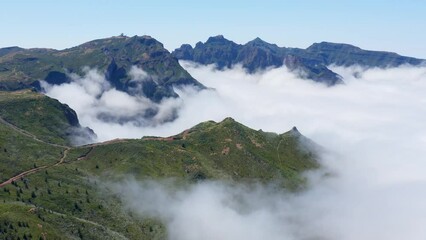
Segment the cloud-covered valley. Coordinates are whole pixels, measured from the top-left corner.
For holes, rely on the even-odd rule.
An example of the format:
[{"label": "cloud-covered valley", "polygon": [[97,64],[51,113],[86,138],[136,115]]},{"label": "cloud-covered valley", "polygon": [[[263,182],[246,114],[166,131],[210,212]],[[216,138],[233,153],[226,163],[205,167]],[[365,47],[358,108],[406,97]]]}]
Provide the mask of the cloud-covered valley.
[{"label": "cloud-covered valley", "polygon": [[[321,161],[325,168],[334,173],[331,178],[320,178],[313,172],[310,176],[310,187],[304,193],[288,194],[267,186],[237,186],[219,182],[206,182],[187,188],[170,190],[165,183],[127,181],[112,184],[122,196],[127,207],[143,216],[156,215],[165,222],[171,239],[328,239],[399,239],[426,239],[426,158],[426,68],[405,66],[387,69],[364,69],[360,67],[332,67],[334,71],[344,77],[345,84],[331,87],[298,78],[284,68],[271,69],[251,74],[238,66],[220,71],[211,66],[202,66],[187,62],[181,62],[192,76],[211,89],[198,92],[191,88],[177,89],[180,99],[167,99],[160,103],[152,103],[147,98],[131,96],[111,88],[99,72],[89,69],[83,77],[75,76],[72,83],[59,86],[45,86],[47,95],[66,103],[77,112],[82,124],[95,130],[101,140],[123,137],[139,138],[145,135],[155,135],[166,136],[176,134],[202,121],[211,120],[219,121],[229,116],[250,127],[267,131],[284,132],[295,126],[305,135],[329,150],[330,154],[323,154]],[[137,121],[108,121],[98,117],[100,113],[108,113],[116,119],[139,116]],[[150,108],[156,108],[159,113],[147,122],[143,122],[143,113]],[[164,122],[172,114],[177,114],[177,119],[172,122]]]}]

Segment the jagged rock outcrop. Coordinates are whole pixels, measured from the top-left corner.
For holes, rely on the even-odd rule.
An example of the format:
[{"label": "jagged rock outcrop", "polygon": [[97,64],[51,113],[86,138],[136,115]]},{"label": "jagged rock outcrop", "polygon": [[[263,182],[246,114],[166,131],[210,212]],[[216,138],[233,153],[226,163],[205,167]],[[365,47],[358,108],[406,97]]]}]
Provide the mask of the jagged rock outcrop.
[{"label": "jagged rock outcrop", "polygon": [[[166,50],[160,42],[149,36],[136,36],[132,37],[118,36],[88,42],[75,47],[63,50],[43,49],[24,49],[16,47],[0,49],[0,90],[14,90],[31,87],[40,88],[39,80],[44,80],[51,84],[61,84],[71,81],[69,74],[74,73],[80,75],[84,74],[83,68],[87,67],[97,69],[105,74],[106,79],[119,90],[127,92],[133,95],[144,95],[157,103],[166,97],[178,97],[172,87],[178,85],[192,85],[201,89],[205,87],[179,65],[178,61]],[[143,69],[152,79],[142,83],[145,85],[137,91],[134,87],[129,73],[133,66]]]},{"label": "jagged rock outcrop", "polygon": [[284,65],[291,71],[297,73],[300,77],[324,83],[330,86],[344,82],[340,76],[326,67],[330,65],[341,65],[345,66],[354,65],[359,65],[367,67],[394,67],[403,64],[409,64],[416,65],[420,64],[425,60],[401,56],[395,53],[371,51],[366,51],[352,45],[322,42],[323,43],[316,43],[306,49],[279,47],[277,45],[268,43],[259,38],[257,38],[243,45],[228,40],[221,35],[217,36],[211,37],[204,43],[198,42],[193,49],[188,43],[183,45],[171,53],[178,59],[192,61],[203,64],[216,64],[219,69],[226,67],[230,67],[236,64],[240,64],[250,72],[252,72],[270,67],[280,67]]}]

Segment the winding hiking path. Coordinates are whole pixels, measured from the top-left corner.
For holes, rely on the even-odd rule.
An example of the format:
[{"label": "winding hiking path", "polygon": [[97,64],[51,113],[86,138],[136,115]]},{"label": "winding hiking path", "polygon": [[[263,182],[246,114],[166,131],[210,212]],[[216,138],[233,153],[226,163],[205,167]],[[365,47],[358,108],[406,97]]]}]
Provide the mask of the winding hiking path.
[{"label": "winding hiking path", "polygon": [[43,169],[55,166],[57,166],[63,163],[68,153],[68,151],[72,148],[68,147],[63,151],[63,155],[59,161],[53,164],[49,165],[45,165],[28,170],[21,173],[1,183],[0,182],[0,187],[2,187],[20,179],[21,178],[26,176],[37,172]]},{"label": "winding hiking path", "polygon": [[29,137],[38,142],[39,142],[52,146],[57,147],[64,148],[64,151],[62,152],[62,156],[56,163],[48,165],[44,165],[39,167],[33,168],[29,170],[22,172],[17,175],[12,177],[4,182],[0,183],[0,187],[2,187],[20,179],[21,178],[26,176],[37,172],[43,169],[55,166],[62,164],[67,156],[68,153],[71,149],[72,148],[67,146],[51,143],[46,142],[38,138],[33,134],[26,131],[8,122],[1,117],[0,118],[0,123],[4,124],[20,134],[25,135],[23,136]]},{"label": "winding hiking path", "polygon": [[[46,168],[58,166],[64,163],[68,153],[72,149],[71,147],[57,144],[46,142],[38,138],[33,134],[26,131],[8,122],[0,117],[0,123],[4,124],[20,134],[24,135],[24,136],[32,138],[34,140],[51,146],[63,148],[64,150],[60,159],[56,163],[52,164],[45,165],[28,170],[20,173],[1,183],[0,184],[0,188],[11,183],[20,179],[21,178],[37,172]],[[77,160],[84,160],[87,156],[95,147],[115,143],[122,142],[126,142],[126,139],[114,139],[109,141],[104,142],[85,145],[79,147],[90,147],[89,151],[85,155],[78,158]]]},{"label": "winding hiking path", "polygon": [[0,116],[0,123],[2,123],[7,126],[11,128],[17,132],[28,137],[32,138],[37,141],[39,142],[43,142],[34,135],[22,129],[21,129],[10,123],[5,120]]},{"label": "winding hiking path", "polygon": [[57,144],[46,142],[40,139],[35,135],[23,129],[22,129],[7,121],[0,116],[0,122],[9,127],[15,131],[27,137],[29,137],[38,142],[50,145],[51,146],[66,148],[68,148],[68,146]]},{"label": "winding hiking path", "polygon": [[27,171],[25,171],[9,179],[4,182],[0,183],[0,187],[2,187],[20,179],[20,178],[28,175],[39,171],[43,169],[49,167],[46,165],[43,166],[31,169]]},{"label": "winding hiking path", "polygon": [[52,165],[53,166],[57,166],[63,163],[65,159],[66,158],[68,153],[71,149],[71,147],[66,147],[66,148],[63,152],[62,157],[58,162]]},{"label": "winding hiking path", "polygon": [[[38,167],[22,172],[15,176],[1,183],[0,184],[0,188],[19,180],[24,177],[48,168],[58,166],[63,164],[69,152],[73,148],[67,146],[51,143],[46,142],[38,138],[33,134],[26,131],[8,122],[0,117],[0,124],[4,124],[12,129],[17,132],[23,135],[31,138],[36,141],[52,146],[63,148],[62,156],[56,163],[52,164],[45,165]],[[116,239],[129,239],[118,232],[114,231],[107,227],[103,225],[96,222],[85,219],[67,215],[62,213],[56,212],[48,209],[46,210],[50,212],[61,216],[73,218],[81,222],[89,224],[101,228],[107,232]],[[106,145],[112,143],[120,142],[124,142],[124,139],[116,139],[102,143],[98,143],[87,145],[81,147],[90,147],[89,151],[85,155],[78,158],[77,160],[81,160],[86,158],[89,153],[97,146]],[[38,208],[37,206],[33,205],[34,207]]]}]

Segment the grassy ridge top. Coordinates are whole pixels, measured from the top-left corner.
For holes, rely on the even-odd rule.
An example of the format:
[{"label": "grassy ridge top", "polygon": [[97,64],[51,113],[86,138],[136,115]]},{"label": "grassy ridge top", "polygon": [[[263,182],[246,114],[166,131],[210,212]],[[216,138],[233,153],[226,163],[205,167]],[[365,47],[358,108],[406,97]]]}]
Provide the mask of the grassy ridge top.
[{"label": "grassy ridge top", "polygon": [[[162,223],[154,219],[139,219],[130,212],[124,211],[118,198],[102,193],[99,189],[103,179],[113,180],[132,176],[138,179],[157,179],[174,178],[181,184],[189,184],[208,179],[241,182],[263,182],[276,181],[281,182],[283,187],[294,189],[303,185],[304,179],[301,174],[305,171],[319,167],[315,152],[306,147],[303,143],[306,139],[295,129],[282,134],[268,133],[251,129],[229,118],[219,122],[207,121],[177,135],[165,138],[155,137],[145,137],[141,139],[119,140],[71,148],[64,148],[47,143],[42,140],[37,141],[6,124],[0,122],[0,151],[6,148],[9,155],[0,153],[0,168],[8,170],[0,173],[10,177],[19,172],[34,168],[33,164],[37,161],[37,166],[47,165],[47,167],[16,180],[0,189],[0,234],[23,238],[30,235],[35,239],[45,236],[49,238],[74,239],[166,239],[166,231]],[[28,93],[18,97],[23,99],[43,98],[36,94]],[[22,117],[24,112],[18,112],[16,117]],[[11,147],[16,148],[11,156]]]},{"label": "grassy ridge top", "polygon": [[9,92],[0,91],[0,118],[17,127],[25,131],[30,135],[43,141],[54,144],[67,145],[71,144],[72,140],[71,137],[81,130],[81,133],[85,132],[81,128],[76,114],[74,110],[56,100],[39,93],[28,90],[21,90],[23,91]]},{"label": "grassy ridge top", "polygon": [[253,180],[268,181],[274,179],[282,179],[286,187],[297,187],[303,180],[300,173],[306,170],[315,168],[319,166],[315,159],[315,154],[300,146],[300,138],[305,138],[294,130],[281,134],[267,133],[251,129],[227,117],[227,119],[219,123],[211,122],[204,122],[178,135],[166,138],[145,137],[141,140],[126,140],[94,147],[88,147],[90,153],[78,165],[86,169],[91,174],[113,176],[125,174],[129,174],[142,178],[148,177],[155,178],[173,177],[186,179],[191,181],[195,180],[212,179]]}]

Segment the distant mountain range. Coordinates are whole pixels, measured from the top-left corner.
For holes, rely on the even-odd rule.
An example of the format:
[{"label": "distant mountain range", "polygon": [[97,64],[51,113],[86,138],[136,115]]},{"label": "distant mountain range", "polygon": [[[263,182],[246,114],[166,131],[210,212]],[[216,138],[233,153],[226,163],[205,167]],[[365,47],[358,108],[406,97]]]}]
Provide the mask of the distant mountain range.
[{"label": "distant mountain range", "polygon": [[[17,90],[27,88],[33,88],[40,89],[40,81],[43,80],[51,84],[60,84],[72,81],[69,74],[74,73],[84,75],[83,67],[95,68],[105,74],[105,78],[117,89],[135,95],[142,95],[156,102],[160,101],[166,97],[177,97],[172,86],[192,85],[200,89],[206,88],[191,76],[187,71],[180,66],[178,60],[188,60],[203,64],[216,64],[218,68],[231,67],[236,64],[240,64],[250,72],[271,67],[279,67],[284,65],[289,69],[298,73],[300,77],[331,85],[342,83],[342,78],[326,67],[330,65],[348,66],[355,65],[370,67],[394,67],[404,64],[419,65],[425,60],[401,56],[395,53],[363,50],[352,45],[323,42],[315,43],[306,49],[280,47],[257,38],[243,45],[229,40],[220,35],[208,39],[205,43],[199,42],[193,47],[188,44],[184,44],[170,54],[160,42],[149,36],[118,36],[95,40],[64,50],[44,49],[40,48],[26,49],[16,47],[0,48],[0,90]],[[148,73],[149,77],[142,82],[142,87],[138,87],[131,77],[130,70],[134,65]]]},{"label": "distant mountain range", "polygon": [[367,67],[395,67],[404,64],[419,65],[425,60],[401,56],[395,53],[363,50],[357,47],[347,44],[331,43],[327,42],[315,43],[306,49],[280,47],[257,38],[243,45],[236,43],[225,38],[221,35],[210,37],[205,43],[199,42],[193,47],[188,44],[184,44],[171,53],[176,59],[193,61],[202,64],[216,64],[219,69],[226,67],[231,67],[236,64],[240,64],[250,72],[271,67],[279,67],[284,65],[292,71],[302,71],[301,77],[324,83],[331,85],[342,82],[342,78],[337,74],[326,67],[332,65],[346,66],[355,65],[359,65]]},{"label": "distant mountain range", "polygon": [[[148,36],[135,37],[117,36],[88,42],[75,47],[63,50],[43,49],[24,49],[17,47],[12,47],[0,49],[0,90],[15,90],[32,87],[40,89],[40,79],[52,84],[59,84],[71,81],[69,74],[74,73],[82,75],[84,67],[95,68],[104,73],[107,80],[117,89],[135,95],[143,95],[154,101],[158,102],[165,97],[177,97],[172,85],[191,85],[201,88],[205,87],[189,75],[190,74],[181,67],[178,62],[163,46],[160,42]],[[146,71],[150,77],[142,82],[143,86],[139,88],[135,88],[135,82],[131,80],[129,72],[133,65]]]},{"label": "distant mountain range", "polygon": [[[178,59],[190,60],[203,64],[216,64],[220,69],[240,63],[250,72],[271,67],[279,67],[284,65],[291,70],[305,72],[304,77],[330,85],[342,82],[342,78],[326,67],[333,64],[347,66],[357,64],[369,67],[398,66],[402,64],[420,65],[423,60],[400,56],[394,53],[366,51],[350,45],[329,43],[314,44],[307,49],[285,48],[256,39],[244,45],[237,44],[220,36],[212,37],[205,43],[199,43],[193,48],[189,45],[184,45],[170,54],[161,43],[148,36],[136,37],[119,36],[92,41],[66,50],[7,48],[0,49],[0,126],[0,239],[167,239],[167,226],[160,218],[150,217],[140,218],[132,211],[124,210],[123,202],[115,194],[109,194],[109,185],[103,181],[119,181],[131,176],[138,180],[152,179],[156,180],[175,179],[177,186],[184,187],[197,182],[209,180],[243,184],[248,186],[259,183],[276,183],[277,190],[302,191],[308,184],[305,172],[321,168],[319,153],[322,148],[304,136],[294,127],[290,131],[280,134],[251,129],[228,117],[220,122],[206,121],[171,137],[154,137],[146,136],[139,139],[117,139],[106,142],[77,146],[83,140],[96,137],[93,131],[80,125],[77,115],[70,107],[35,91],[40,88],[40,80],[52,84],[62,84],[72,81],[70,74],[84,75],[84,67],[97,68],[113,86],[130,94],[145,96],[156,103],[167,97],[178,97],[172,88],[176,86],[191,85],[201,89],[206,88],[179,65]],[[134,65],[149,74],[140,91],[135,88],[130,71]]]}]

